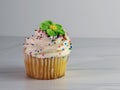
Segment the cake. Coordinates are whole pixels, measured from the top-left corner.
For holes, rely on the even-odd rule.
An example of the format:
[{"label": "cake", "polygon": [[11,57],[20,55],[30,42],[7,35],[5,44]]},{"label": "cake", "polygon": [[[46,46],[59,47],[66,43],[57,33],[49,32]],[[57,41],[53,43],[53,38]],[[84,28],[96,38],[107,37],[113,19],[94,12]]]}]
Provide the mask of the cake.
[{"label": "cake", "polygon": [[67,62],[69,58],[70,53],[72,48],[72,44],[70,38],[69,39],[68,34],[65,30],[62,25],[54,23],[53,22],[49,20],[45,20],[40,24],[39,29],[35,30],[35,34],[25,38],[24,49],[24,59],[26,72],[27,76],[32,78],[46,80],[54,79],[62,77],[65,75]]}]

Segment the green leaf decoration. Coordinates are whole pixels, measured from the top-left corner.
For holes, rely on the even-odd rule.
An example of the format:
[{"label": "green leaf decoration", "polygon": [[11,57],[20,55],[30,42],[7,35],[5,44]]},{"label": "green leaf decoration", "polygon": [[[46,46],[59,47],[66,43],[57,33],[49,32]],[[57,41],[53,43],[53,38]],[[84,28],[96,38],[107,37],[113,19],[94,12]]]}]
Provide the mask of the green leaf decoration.
[{"label": "green leaf decoration", "polygon": [[47,30],[49,28],[45,23],[41,23],[40,26],[41,29],[43,30]]},{"label": "green leaf decoration", "polygon": [[52,21],[48,20],[47,19],[44,23],[47,25],[52,25],[53,24]]},{"label": "green leaf decoration", "polygon": [[51,24],[52,26],[52,21],[48,20],[45,21],[40,24],[40,28],[43,30],[47,30],[48,29]]},{"label": "green leaf decoration", "polygon": [[45,21],[41,23],[39,28],[42,30],[43,30],[50,36],[55,36],[64,35],[65,33],[66,32],[62,29],[62,25],[53,23],[52,21],[48,20]]},{"label": "green leaf decoration", "polygon": [[58,30],[53,31],[56,33],[56,36],[60,35],[59,34]]},{"label": "green leaf decoration", "polygon": [[53,30],[49,29],[48,28],[47,33],[49,36],[56,36],[56,34]]},{"label": "green leaf decoration", "polygon": [[57,29],[61,29],[63,27],[59,24],[55,24],[57,27]]},{"label": "green leaf decoration", "polygon": [[64,35],[65,33],[66,32],[62,29],[61,29],[57,31],[60,35]]}]

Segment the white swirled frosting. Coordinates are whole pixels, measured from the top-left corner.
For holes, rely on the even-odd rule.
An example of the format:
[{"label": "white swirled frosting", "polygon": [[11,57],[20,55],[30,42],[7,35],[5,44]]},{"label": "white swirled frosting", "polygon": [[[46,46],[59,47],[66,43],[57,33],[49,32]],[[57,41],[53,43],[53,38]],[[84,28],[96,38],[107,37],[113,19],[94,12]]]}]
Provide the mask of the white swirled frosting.
[{"label": "white swirled frosting", "polygon": [[70,44],[72,44],[66,32],[63,38],[63,36],[58,36],[60,37],[54,36],[48,37],[48,35],[44,32],[46,31],[39,30],[35,30],[35,35],[30,36],[32,37],[25,38],[25,42],[24,47],[25,48],[24,51],[26,54],[34,56],[40,58],[44,58],[55,57],[55,56],[59,57],[69,55],[71,51],[72,45]]}]

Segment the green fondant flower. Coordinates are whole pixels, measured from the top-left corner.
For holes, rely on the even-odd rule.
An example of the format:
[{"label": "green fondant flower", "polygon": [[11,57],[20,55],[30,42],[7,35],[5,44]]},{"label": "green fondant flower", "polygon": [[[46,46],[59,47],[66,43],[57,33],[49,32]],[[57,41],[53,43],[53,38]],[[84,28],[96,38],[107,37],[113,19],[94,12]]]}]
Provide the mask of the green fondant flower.
[{"label": "green fondant flower", "polygon": [[44,30],[49,36],[53,36],[64,35],[65,33],[65,32],[61,25],[60,24],[56,24],[51,21],[48,20],[43,22],[40,24],[40,29]]}]

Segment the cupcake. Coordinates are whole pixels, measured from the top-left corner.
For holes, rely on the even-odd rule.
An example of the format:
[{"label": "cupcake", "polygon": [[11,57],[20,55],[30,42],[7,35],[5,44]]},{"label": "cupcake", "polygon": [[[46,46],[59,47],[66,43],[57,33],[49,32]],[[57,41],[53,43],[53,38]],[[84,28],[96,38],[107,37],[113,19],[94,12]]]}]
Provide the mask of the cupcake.
[{"label": "cupcake", "polygon": [[59,78],[64,76],[65,74],[67,62],[72,48],[72,44],[70,38],[69,40],[68,34],[67,34],[62,26],[62,25],[51,22],[53,21],[46,20],[40,24],[39,29],[35,30],[35,34],[30,37],[25,38],[24,49],[24,59],[26,71],[27,76],[33,78],[37,79],[41,79],[46,80]]}]

